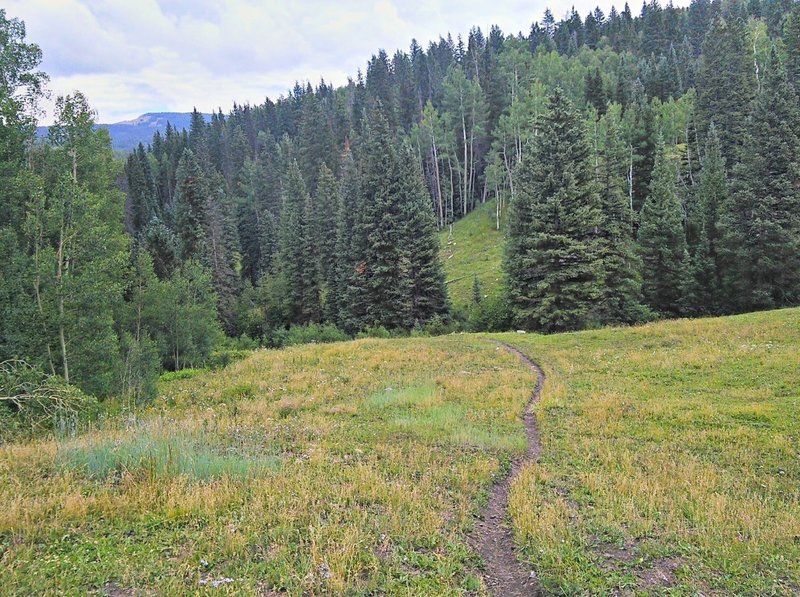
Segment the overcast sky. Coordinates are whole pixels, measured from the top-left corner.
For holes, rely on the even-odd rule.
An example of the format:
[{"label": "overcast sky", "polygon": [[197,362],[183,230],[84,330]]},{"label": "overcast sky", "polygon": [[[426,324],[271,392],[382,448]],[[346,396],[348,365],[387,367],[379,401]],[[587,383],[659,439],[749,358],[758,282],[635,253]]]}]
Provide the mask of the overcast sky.
[{"label": "overcast sky", "polygon": [[[257,104],[287,92],[296,80],[317,83],[321,77],[337,86],[345,83],[381,47],[392,53],[398,48],[407,49],[413,37],[427,48],[427,42],[447,33],[465,35],[473,24],[487,31],[490,24],[498,24],[506,34],[529,30],[531,22],[539,20],[548,4],[558,19],[568,11],[573,2],[554,3],[543,0],[382,0],[371,2],[364,0],[269,0],[5,0],[7,15],[25,20],[29,40],[41,45],[44,55],[43,68],[50,76],[53,97],[80,89],[99,113],[99,122],[116,122],[154,111],[189,111],[195,106],[204,113],[220,107],[226,113],[234,102]],[[598,0],[577,0],[574,4],[583,16]],[[50,123],[52,113],[48,108],[42,123]],[[631,1],[632,10],[639,12],[639,1]],[[607,13],[611,6],[600,6]]]}]

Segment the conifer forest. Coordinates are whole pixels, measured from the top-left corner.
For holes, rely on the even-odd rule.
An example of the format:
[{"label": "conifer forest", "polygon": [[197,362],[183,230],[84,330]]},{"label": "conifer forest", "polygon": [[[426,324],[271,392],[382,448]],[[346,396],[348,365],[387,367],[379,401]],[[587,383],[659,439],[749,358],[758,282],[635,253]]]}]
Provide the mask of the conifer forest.
[{"label": "conifer forest", "polygon": [[[0,12],[0,362],[25,361],[9,375],[67,385],[86,395],[151,400],[160,373],[205,365],[240,349],[367,336],[520,330],[549,333],[646,322],[661,318],[712,316],[800,305],[800,4],[789,0],[693,0],[686,9],[652,0],[639,7],[606,7],[556,20],[550,10],[520,34],[476,28],[392,53],[379,49],[344,86],[307,82],[264,104],[221,106],[207,118],[196,109],[188,131],[169,127],[123,158],[112,152],[108,132],[96,128],[94,108],[80,91],[59,98],[47,139],[33,142],[39,104],[48,86],[40,48],[14,15]],[[484,302],[478,287],[471,307],[453,306],[440,250],[440,234],[487,202],[495,203],[496,225],[503,234],[503,293]]]}]

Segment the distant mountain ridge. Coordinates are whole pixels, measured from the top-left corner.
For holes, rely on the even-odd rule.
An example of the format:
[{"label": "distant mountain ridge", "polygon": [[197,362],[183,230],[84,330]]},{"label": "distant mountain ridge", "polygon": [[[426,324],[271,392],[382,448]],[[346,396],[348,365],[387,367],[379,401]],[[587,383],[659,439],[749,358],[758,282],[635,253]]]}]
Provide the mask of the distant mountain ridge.
[{"label": "distant mountain ridge", "polygon": [[[168,123],[173,127],[179,130],[190,127],[191,113],[169,112],[154,112],[144,114],[134,119],[110,124],[98,124],[97,127],[107,129],[111,137],[113,150],[124,152],[128,152],[134,149],[140,142],[146,145],[151,142],[154,134],[159,130],[163,135]],[[48,133],[48,127],[37,127],[37,137],[42,138],[46,137]],[[203,114],[206,121],[210,120],[210,114]]]}]

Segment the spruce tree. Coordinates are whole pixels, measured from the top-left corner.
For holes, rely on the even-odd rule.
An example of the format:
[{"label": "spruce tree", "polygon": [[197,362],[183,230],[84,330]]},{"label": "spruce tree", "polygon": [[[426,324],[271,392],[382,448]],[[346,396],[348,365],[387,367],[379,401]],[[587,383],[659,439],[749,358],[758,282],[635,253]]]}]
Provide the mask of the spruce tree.
[{"label": "spruce tree", "polygon": [[695,312],[703,314],[718,313],[721,305],[722,273],[724,266],[720,256],[720,209],[727,202],[728,188],[724,159],[721,153],[716,127],[712,126],[708,134],[705,155],[696,192],[698,213],[697,212],[695,226],[699,231],[699,238],[693,258],[693,265],[695,289],[692,293],[698,297]]},{"label": "spruce tree", "polygon": [[311,201],[296,160],[291,161],[283,190],[278,253],[275,267],[282,286],[287,291],[283,299],[288,319],[287,324],[304,324],[320,322],[321,315],[320,279],[311,222]]},{"label": "spruce tree", "polygon": [[724,217],[724,253],[728,265],[725,272],[726,294],[735,301],[729,307],[739,310],[774,308],[800,303],[800,179],[800,116],[797,96],[788,80],[786,71],[773,50],[751,118],[746,152],[734,171],[731,196],[726,205]]},{"label": "spruce tree", "polygon": [[324,298],[326,318],[331,315],[335,309],[329,300],[330,296],[336,285],[336,263],[338,256],[336,252],[336,216],[341,203],[340,192],[340,185],[329,168],[324,163],[319,170],[317,189],[313,199],[313,210],[311,222],[315,250],[319,261],[320,273],[324,286]]},{"label": "spruce tree", "polygon": [[408,266],[406,270],[409,306],[407,319],[403,326],[406,329],[420,326],[437,316],[446,317],[449,311],[444,272],[440,259],[440,246],[429,194],[420,169],[410,149],[400,151],[400,169],[401,185],[399,199],[400,205],[401,227],[399,238],[402,257]]},{"label": "spruce tree", "polygon": [[740,19],[730,16],[716,18],[705,38],[697,79],[697,113],[701,135],[707,134],[712,122],[716,124],[720,140],[721,152],[729,168],[735,164],[744,145],[746,134],[746,121],[755,90],[755,78],[748,32]]},{"label": "spruce tree", "polygon": [[361,193],[358,166],[348,145],[343,156],[341,171],[341,186],[336,216],[336,239],[335,252],[337,256],[335,285],[328,299],[328,309],[336,325],[350,332],[357,331],[360,327],[364,313],[356,299],[362,295],[359,287],[352,286],[352,282],[357,281],[356,252],[363,248],[360,235],[356,234],[357,224],[361,215],[360,202]]},{"label": "spruce tree", "polygon": [[135,151],[130,154],[126,162],[125,170],[128,186],[128,210],[131,215],[131,225],[133,233],[137,234],[147,226],[152,218],[157,215],[158,204],[156,194],[156,189],[149,162],[143,146],[140,142]]},{"label": "spruce tree", "polygon": [[531,152],[525,155],[519,167],[519,191],[511,205],[505,255],[508,290],[516,323],[520,327],[550,332],[578,329],[591,324],[594,304],[601,296],[604,277],[603,265],[598,239],[598,231],[602,220],[598,196],[589,159],[589,149],[581,119],[561,90],[557,88],[549,98],[547,112],[539,123],[540,134],[536,138]]},{"label": "spruce tree", "polygon": [[638,235],[643,264],[643,294],[648,305],[663,316],[674,316],[681,313],[681,292],[685,284],[687,250],[681,204],[677,194],[676,181],[677,177],[675,169],[666,154],[663,140],[659,140],[649,194],[642,208]]},{"label": "spruce tree", "polygon": [[187,148],[182,155],[178,166],[176,178],[176,217],[175,227],[180,246],[181,259],[185,260],[194,259],[207,265],[209,260],[207,239],[209,190],[207,181],[198,161],[192,150]]},{"label": "spruce tree", "polygon": [[363,163],[360,181],[361,195],[359,215],[354,225],[354,264],[349,293],[353,320],[362,326],[383,326],[389,329],[409,329],[447,311],[447,304],[443,273],[438,254],[438,242],[428,194],[414,162],[406,152],[398,149],[390,133],[379,103],[371,112],[366,141],[363,148]]},{"label": "spruce tree", "polygon": [[361,198],[361,207],[354,231],[354,251],[355,263],[350,284],[350,301],[354,319],[360,327],[384,325],[388,329],[403,328],[404,292],[399,283],[402,278],[399,230],[400,214],[397,198],[400,188],[399,160],[386,117],[380,102],[369,113],[368,129],[363,149],[363,161],[360,178]]},{"label": "spruce tree", "polygon": [[787,57],[786,67],[788,80],[794,85],[796,94],[800,95],[800,3],[794,2],[792,5],[792,9],[786,21],[783,38],[786,47]]},{"label": "spruce tree", "polygon": [[597,302],[597,314],[603,324],[632,324],[649,318],[649,312],[643,304],[641,288],[641,264],[634,241],[634,225],[635,215],[630,205],[626,178],[627,155],[618,133],[615,113],[611,112],[599,122],[605,129],[598,157],[597,179],[601,206],[600,246],[605,272],[605,283],[603,287],[603,297]]}]

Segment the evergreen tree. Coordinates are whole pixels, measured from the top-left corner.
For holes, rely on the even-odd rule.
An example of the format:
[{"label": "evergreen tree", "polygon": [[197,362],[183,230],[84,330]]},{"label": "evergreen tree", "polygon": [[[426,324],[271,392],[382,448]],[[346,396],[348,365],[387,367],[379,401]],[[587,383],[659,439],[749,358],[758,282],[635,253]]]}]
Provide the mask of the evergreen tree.
[{"label": "evergreen tree", "polygon": [[751,118],[746,152],[734,171],[731,199],[726,205],[724,219],[724,242],[726,261],[726,294],[733,300],[732,309],[762,309],[796,304],[800,299],[800,119],[797,96],[789,82],[785,69],[773,51]]},{"label": "evergreen tree", "polygon": [[209,194],[208,182],[193,151],[187,148],[180,159],[177,171],[176,193],[176,232],[180,245],[180,253],[183,260],[197,260],[205,264],[209,263],[207,236],[209,220],[208,210]]},{"label": "evergreen tree", "polygon": [[343,156],[341,172],[341,187],[336,216],[336,239],[335,252],[337,256],[335,285],[328,296],[327,307],[335,324],[352,333],[359,329],[364,313],[356,308],[360,305],[354,301],[361,293],[360,288],[351,286],[351,282],[356,278],[356,251],[363,248],[360,242],[360,236],[356,234],[356,223],[361,216],[360,201],[361,194],[358,167],[349,146]]},{"label": "evergreen tree", "polygon": [[132,218],[130,223],[133,234],[137,234],[147,226],[152,218],[157,215],[158,204],[156,194],[156,189],[149,162],[143,146],[140,142],[135,151],[128,156],[125,169],[128,186],[127,205]]},{"label": "evergreen tree", "polygon": [[800,95],[800,3],[794,2],[789,16],[786,21],[783,38],[786,47],[787,55],[787,60],[786,67],[788,80],[794,85],[796,94]]},{"label": "evergreen tree", "polygon": [[632,324],[649,318],[648,310],[644,307],[641,289],[641,264],[634,241],[634,223],[635,215],[630,206],[626,179],[627,159],[625,148],[620,138],[616,122],[616,114],[610,112],[600,123],[605,130],[598,158],[597,175],[602,218],[600,226],[600,248],[605,270],[605,281],[602,298],[597,303],[598,318],[605,324]]},{"label": "evergreen tree", "polygon": [[733,17],[719,17],[713,23],[704,41],[697,79],[697,112],[701,135],[707,134],[712,122],[716,124],[720,140],[721,153],[730,169],[737,160],[745,142],[747,117],[755,90],[755,79],[748,32],[740,20]]},{"label": "evergreen tree", "polygon": [[716,128],[712,126],[708,134],[705,155],[696,192],[698,211],[695,224],[699,231],[699,238],[693,259],[693,280],[694,286],[692,293],[696,298],[690,309],[694,314],[711,314],[719,312],[721,304],[722,274],[723,265],[720,255],[720,209],[727,203],[728,189],[724,159],[721,154]]},{"label": "evergreen tree", "polygon": [[663,316],[675,316],[681,313],[681,292],[685,285],[687,252],[681,204],[677,194],[676,181],[677,177],[675,169],[666,154],[663,140],[659,140],[649,194],[645,202],[640,215],[641,220],[638,235],[643,261],[643,294],[648,305]]},{"label": "evergreen tree", "polygon": [[401,219],[399,239],[402,259],[407,268],[404,273],[407,280],[409,309],[407,319],[402,326],[406,329],[420,326],[437,316],[446,317],[449,311],[444,272],[439,256],[440,246],[435,221],[430,203],[430,197],[420,170],[410,150],[400,151],[400,177],[401,185],[399,198]]},{"label": "evergreen tree", "polygon": [[313,233],[311,201],[297,163],[294,159],[289,167],[283,192],[278,253],[276,265],[276,272],[286,290],[284,301],[288,319],[287,324],[305,324],[319,322],[321,318],[320,278]]},{"label": "evergreen tree", "polygon": [[380,325],[390,329],[409,329],[447,311],[444,279],[438,255],[438,245],[428,197],[419,173],[412,170],[410,156],[400,154],[392,139],[387,122],[378,105],[371,113],[364,153],[361,181],[361,207],[354,231],[354,268],[350,283],[351,319],[355,325],[363,327]]},{"label": "evergreen tree", "polygon": [[549,98],[547,112],[538,125],[542,132],[537,136],[531,153],[524,156],[518,173],[520,189],[511,207],[505,257],[508,290],[517,326],[549,332],[577,329],[590,325],[595,301],[601,297],[604,274],[597,233],[601,222],[599,200],[589,160],[589,148],[581,120],[561,90],[557,88]]},{"label": "evergreen tree", "polygon": [[313,209],[311,216],[311,222],[315,248],[319,261],[320,273],[324,286],[324,311],[327,319],[332,319],[336,311],[336,303],[337,299],[332,296],[335,291],[337,274],[337,259],[342,258],[336,251],[337,238],[336,233],[336,222],[342,201],[340,184],[328,167],[323,164],[320,168],[317,191],[314,196]]},{"label": "evergreen tree", "polygon": [[602,76],[598,67],[594,72],[587,71],[585,78],[585,94],[586,102],[595,109],[600,117],[604,114],[607,108],[607,96],[604,89]]}]

